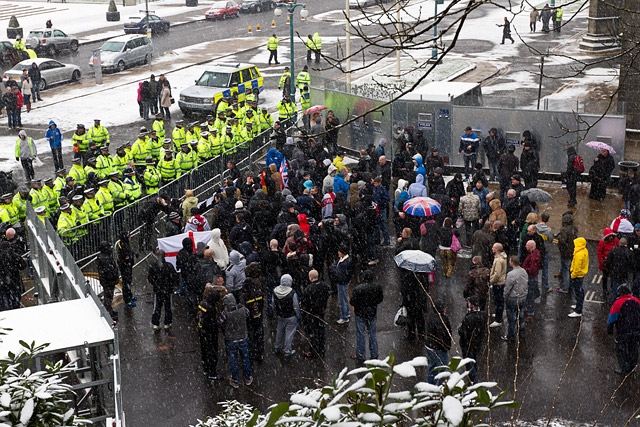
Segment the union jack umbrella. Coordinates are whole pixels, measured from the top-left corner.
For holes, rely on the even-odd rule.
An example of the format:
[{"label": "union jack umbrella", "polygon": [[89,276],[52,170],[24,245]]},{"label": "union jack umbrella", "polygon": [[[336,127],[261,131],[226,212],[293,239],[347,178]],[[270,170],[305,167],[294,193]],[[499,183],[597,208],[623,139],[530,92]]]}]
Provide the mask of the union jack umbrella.
[{"label": "union jack umbrella", "polygon": [[441,212],[441,204],[437,201],[431,198],[427,197],[415,197],[410,199],[405,203],[403,207],[403,211],[408,214],[413,216],[426,217],[431,216],[437,214]]}]

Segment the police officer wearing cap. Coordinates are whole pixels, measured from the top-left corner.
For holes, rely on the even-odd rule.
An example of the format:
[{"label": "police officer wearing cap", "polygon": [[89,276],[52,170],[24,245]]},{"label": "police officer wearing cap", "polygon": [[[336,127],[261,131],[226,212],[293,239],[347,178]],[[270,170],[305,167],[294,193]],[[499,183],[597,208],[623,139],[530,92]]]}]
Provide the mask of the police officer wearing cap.
[{"label": "police officer wearing cap", "polygon": [[155,130],[157,135],[160,140],[164,140],[166,133],[164,123],[164,117],[162,113],[158,112],[155,116],[156,118],[152,125],[152,129]]},{"label": "police officer wearing cap", "polygon": [[132,146],[130,154],[138,172],[143,173],[145,165],[146,157],[151,155],[151,145],[149,139],[147,138],[148,132],[146,128],[142,127],[138,136],[138,137]]},{"label": "police officer wearing cap", "polygon": [[126,168],[123,174],[124,174],[123,184],[127,197],[129,204],[141,198],[142,194],[142,190],[141,185],[138,179],[134,170],[130,168]]},{"label": "police officer wearing cap", "polygon": [[184,127],[184,120],[177,120],[175,124],[175,126],[172,132],[172,139],[176,147],[178,147],[184,142],[186,142],[186,131]]},{"label": "police officer wearing cap", "polygon": [[215,117],[212,115],[207,115],[206,119],[207,127],[207,131],[210,132],[214,129],[216,128],[215,125]]},{"label": "police officer wearing cap", "polygon": [[214,128],[211,132],[209,136],[210,145],[211,149],[211,153],[212,157],[216,157],[222,155],[224,150],[218,130]]},{"label": "police officer wearing cap", "polygon": [[[23,221],[26,217],[26,209],[27,201],[30,200],[29,190],[25,187],[20,187],[17,193],[13,196],[12,200],[12,204],[18,214],[19,221]],[[57,202],[57,193],[53,192]]]},{"label": "police officer wearing cap", "polygon": [[73,150],[76,156],[80,157],[84,163],[85,156],[88,149],[89,140],[86,131],[84,124],[77,124],[76,130],[71,138],[72,140]]},{"label": "police officer wearing cap", "polygon": [[211,152],[211,148],[209,140],[209,135],[210,135],[208,131],[201,132],[201,137],[197,144],[197,151],[199,163],[203,163],[207,161],[212,158]]},{"label": "police officer wearing cap", "polygon": [[126,145],[122,145],[117,148],[116,154],[112,155],[112,165],[113,169],[111,171],[107,176],[111,176],[111,172],[116,171],[120,176],[124,170],[129,164],[131,161],[131,157],[126,151]]},{"label": "police officer wearing cap", "polygon": [[72,197],[75,187],[75,181],[73,177],[69,176],[68,175],[65,179],[66,185],[60,190],[60,194],[61,198],[62,196],[66,197],[70,195],[70,193]]},{"label": "police officer wearing cap", "polygon": [[67,202],[60,207],[60,214],[57,221],[57,229],[64,243],[67,245],[74,243],[79,239],[79,237],[74,229],[79,223],[76,213],[72,209],[71,205]]},{"label": "police officer wearing cap", "polygon": [[[185,136],[186,140],[185,142],[189,143],[190,141],[195,140],[199,140],[200,136],[201,129],[200,128],[199,122],[193,122],[188,125],[188,129]],[[179,146],[182,147],[182,144]]]},{"label": "police officer wearing cap", "polygon": [[285,129],[287,129],[292,125],[292,121],[294,117],[295,113],[295,105],[292,101],[289,95],[285,95],[282,100],[279,101],[276,106],[279,114],[279,121],[281,122],[281,126]]},{"label": "police officer wearing cap", "polygon": [[47,212],[45,208],[41,206],[35,209],[34,210],[39,220],[45,225]]},{"label": "police officer wearing cap", "polygon": [[263,107],[258,115],[258,119],[260,126],[260,131],[261,133],[266,131],[270,129],[274,124],[273,118],[272,117],[268,111],[266,107]]},{"label": "police officer wearing cap", "polygon": [[39,179],[35,179],[30,182],[32,187],[29,193],[31,197],[31,203],[34,207],[43,206],[46,208],[48,205],[47,194],[42,191],[42,181]]},{"label": "police officer wearing cap", "polygon": [[114,200],[108,187],[110,181],[108,179],[104,179],[99,182],[99,186],[96,193],[96,199],[100,206],[103,210],[105,216],[108,216],[112,214],[114,210]]},{"label": "police officer wearing cap", "polygon": [[73,158],[72,161],[72,166],[69,171],[68,176],[73,178],[76,184],[80,185],[84,185],[86,181],[87,175],[84,169],[81,164],[81,158]]},{"label": "police officer wearing cap", "polygon": [[[84,201],[84,196],[80,194],[77,194],[72,197],[72,202],[71,206],[72,210],[76,216],[76,226],[84,225],[88,223],[89,219],[88,215],[84,212],[82,208]],[[84,227],[76,229],[75,235],[79,238],[88,234],[88,230]]]},{"label": "police officer wearing cap", "polygon": [[176,159],[172,150],[165,150],[164,157],[160,159],[158,163],[157,168],[160,173],[161,178],[162,182],[162,186],[167,184],[180,176],[182,172],[180,167]]},{"label": "police officer wearing cap", "polygon": [[58,194],[59,195],[61,190],[65,187],[66,183],[66,169],[62,168],[64,169],[59,169],[55,171],[56,178],[54,180],[54,189]]},{"label": "police officer wearing cap", "polygon": [[181,147],[181,151],[176,155],[176,162],[180,168],[181,174],[189,173],[192,168],[195,167],[191,153],[190,143],[183,143]]},{"label": "police officer wearing cap", "polygon": [[88,130],[87,134],[87,138],[97,144],[97,146],[110,146],[110,137],[109,132],[107,128],[101,125],[101,119],[94,119],[94,125]]},{"label": "police officer wearing cap", "polygon": [[84,190],[85,199],[82,205],[82,209],[83,213],[87,215],[88,219],[91,221],[99,219],[105,215],[104,211],[96,199],[95,194],[95,189],[92,188]]},{"label": "police officer wearing cap", "polygon": [[155,163],[153,158],[149,156],[146,159],[146,168],[143,177],[145,188],[145,192],[147,195],[156,194],[158,193],[161,177],[160,171],[156,168]]},{"label": "police officer wearing cap", "polygon": [[232,126],[226,126],[224,134],[220,136],[220,140],[222,144],[224,149],[224,153],[227,158],[233,159],[235,152],[235,141]]},{"label": "police officer wearing cap", "polygon": [[96,159],[96,163],[95,168],[99,179],[103,180],[107,178],[110,172],[114,170],[113,160],[108,151],[108,147],[102,146],[100,149],[100,155]]},{"label": "police officer wearing cap", "polygon": [[292,79],[291,73],[289,67],[285,67],[282,75],[279,81],[278,89],[281,89],[283,92],[283,97],[286,96],[290,96],[291,94],[291,77]]},{"label": "police officer wearing cap", "polygon": [[91,172],[97,176],[98,176],[98,172],[96,168],[97,164],[97,160],[96,157],[89,157],[86,162],[86,166],[84,168],[85,173],[88,177]]},{"label": "police officer wearing cap", "polygon": [[172,140],[168,138],[164,138],[162,145],[162,148],[160,149],[159,158],[160,159],[164,158],[166,150],[167,151],[174,151],[174,145]]},{"label": "police officer wearing cap", "polygon": [[218,131],[218,135],[220,135],[223,133],[226,126],[227,120],[224,111],[220,111],[217,113],[217,117],[214,122],[214,126]]},{"label": "police officer wearing cap", "polygon": [[44,185],[41,190],[42,194],[46,194],[47,202],[46,209],[48,217],[59,208],[58,197],[58,193],[54,189],[54,184],[52,178],[48,178],[44,180]]},{"label": "police officer wearing cap", "polygon": [[228,97],[223,97],[218,103],[217,107],[216,108],[216,113],[218,114],[221,112],[225,113],[227,109],[230,105],[230,98]]},{"label": "police officer wearing cap", "polygon": [[7,193],[2,196],[2,203],[0,206],[0,222],[5,223],[12,225],[19,222],[19,215],[17,210],[12,202],[13,195],[11,193]]},{"label": "police officer wearing cap", "polygon": [[118,171],[114,171],[109,175],[110,181],[108,185],[108,189],[112,196],[114,205],[114,211],[126,205],[128,201],[128,196],[125,190],[124,184],[120,179]]},{"label": "police officer wearing cap", "polygon": [[150,156],[156,161],[160,158],[160,152],[163,146],[164,139],[159,138],[159,136],[156,130],[152,130],[150,133],[149,148],[150,152]]}]

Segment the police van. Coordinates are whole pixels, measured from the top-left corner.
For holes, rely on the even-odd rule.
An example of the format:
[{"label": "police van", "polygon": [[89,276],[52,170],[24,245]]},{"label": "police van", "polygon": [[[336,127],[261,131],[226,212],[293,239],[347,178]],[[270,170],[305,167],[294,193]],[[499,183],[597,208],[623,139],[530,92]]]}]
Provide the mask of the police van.
[{"label": "police van", "polygon": [[194,85],[182,90],[179,97],[179,106],[183,114],[215,114],[218,103],[225,97],[237,97],[237,101],[245,101],[247,95],[252,94],[257,98],[264,89],[264,80],[259,70],[254,64],[239,63],[235,64],[223,63],[214,63],[210,68],[206,69]]}]

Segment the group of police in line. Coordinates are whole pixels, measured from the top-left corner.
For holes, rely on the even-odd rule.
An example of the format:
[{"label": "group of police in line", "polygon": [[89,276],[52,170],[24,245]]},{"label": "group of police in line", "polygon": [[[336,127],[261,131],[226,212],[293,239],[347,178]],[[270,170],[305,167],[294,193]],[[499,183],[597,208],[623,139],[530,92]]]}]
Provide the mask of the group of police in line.
[{"label": "group of police in line", "polygon": [[245,102],[235,102],[227,97],[220,101],[216,110],[217,116],[209,115],[204,123],[192,122],[186,126],[183,120],[177,120],[168,139],[163,115],[158,113],[150,131],[145,127],[141,127],[137,138],[132,144],[128,142],[118,147],[114,155],[109,154],[110,139],[107,128],[98,138],[89,138],[84,125],[78,124],[72,139],[75,153],[71,169],[57,169],[53,178],[31,180],[31,190],[21,186],[15,195],[11,193],[4,194],[0,206],[0,222],[11,224],[23,221],[26,215],[26,202],[30,201],[42,222],[49,218],[67,244],[74,243],[88,232],[79,225],[111,215],[114,211],[140,199],[144,195],[157,194],[160,187],[191,171],[199,165],[217,156],[224,154],[227,160],[233,161],[237,153],[248,150],[255,136],[274,127],[274,121],[266,108],[258,109],[256,95],[248,94]]}]

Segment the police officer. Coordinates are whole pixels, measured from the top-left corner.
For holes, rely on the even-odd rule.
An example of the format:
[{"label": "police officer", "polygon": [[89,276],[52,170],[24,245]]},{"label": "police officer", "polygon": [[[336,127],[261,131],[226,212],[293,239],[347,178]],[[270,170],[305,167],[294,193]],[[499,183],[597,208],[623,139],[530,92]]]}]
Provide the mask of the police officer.
[{"label": "police officer", "polygon": [[179,165],[173,155],[174,154],[172,150],[166,150],[164,153],[164,157],[159,161],[157,167],[160,173],[162,181],[163,186],[179,177],[181,174],[181,170]]},{"label": "police officer", "polygon": [[135,166],[138,173],[142,174],[144,170],[146,158],[147,156],[151,155],[150,142],[147,138],[148,132],[146,127],[141,127],[138,137],[131,147],[131,152],[130,154]]},{"label": "police officer", "polygon": [[177,154],[176,158],[176,162],[180,170],[180,175],[188,173],[195,167],[191,153],[191,149],[188,143],[183,143],[181,147],[181,151]]},{"label": "police officer", "polygon": [[55,177],[54,184],[54,189],[58,194],[58,198],[60,194],[61,189],[65,187],[66,183],[66,169],[62,168],[64,169],[59,169],[55,171],[56,179]]},{"label": "police officer", "polygon": [[150,133],[149,145],[150,155],[154,160],[158,160],[160,156],[160,151],[163,146],[163,140],[165,139],[160,139],[158,133],[157,135],[157,130],[152,130]]},{"label": "police officer", "polygon": [[211,132],[209,137],[211,152],[212,157],[216,157],[222,155],[224,151],[224,147],[220,138],[218,130],[214,128]]},{"label": "police officer", "polygon": [[218,103],[217,107],[216,108],[216,113],[219,114],[220,112],[225,113],[229,107],[231,102],[229,97],[223,97]]},{"label": "police officer", "polygon": [[258,119],[259,117],[260,131],[261,133],[266,131],[270,129],[273,125],[274,123],[273,119],[268,111],[267,107],[262,107],[261,111],[259,114]]},{"label": "police officer", "polygon": [[207,115],[206,119],[207,121],[207,130],[210,134],[213,129],[216,129],[215,122],[215,117],[212,115]]},{"label": "police officer", "polygon": [[210,159],[211,159],[211,147],[209,139],[209,135],[210,135],[208,131],[201,132],[201,137],[197,144],[196,148],[199,160],[199,163],[204,163]]},{"label": "police officer", "polygon": [[278,111],[279,115],[279,120],[282,126],[285,130],[291,127],[293,118],[295,114],[295,105],[291,100],[289,96],[285,95],[282,100],[277,103],[276,107]]},{"label": "police officer", "polygon": [[161,179],[161,175],[158,169],[156,168],[155,163],[153,158],[149,156],[146,159],[146,167],[143,178],[145,186],[145,191],[147,195],[156,194],[158,193]]},{"label": "police officer", "polygon": [[283,74],[282,74],[279,82],[278,89],[281,89],[283,92],[283,97],[286,96],[290,96],[291,94],[291,77],[292,79],[291,73],[289,67],[285,67],[284,70]]},{"label": "police officer", "polygon": [[156,118],[152,125],[152,129],[156,131],[157,136],[162,140],[165,138],[165,133],[166,135],[164,124],[164,117],[162,113],[158,112],[155,116]]},{"label": "police officer", "polygon": [[[142,196],[142,192],[141,185],[137,178],[136,173],[132,168],[126,168],[124,172],[124,177],[123,184],[129,203],[131,203],[137,200]],[[146,164],[146,158],[145,160],[145,166]]]},{"label": "police officer", "polygon": [[13,204],[13,196],[11,193],[7,193],[2,196],[2,205],[0,205],[0,222],[5,223],[12,225],[19,222],[19,215],[17,210]]},{"label": "police officer", "polygon": [[72,139],[73,149],[75,156],[82,158],[84,163],[89,141],[87,135],[86,130],[84,124],[77,124],[76,130],[70,139]]},{"label": "police officer", "polygon": [[105,179],[101,181],[100,180],[98,189],[96,193],[96,199],[100,206],[103,210],[105,216],[108,216],[112,214],[114,210],[114,200],[108,187],[110,181],[107,179]]},{"label": "police officer", "polygon": [[267,48],[270,53],[269,59],[268,61],[268,65],[271,65],[272,60],[274,61],[276,65],[279,64],[277,56],[277,51],[279,43],[279,39],[277,37],[275,33],[268,39],[267,46]]},{"label": "police officer", "polygon": [[85,215],[87,215],[89,221],[97,220],[104,216],[105,214],[103,209],[98,202],[95,197],[95,189],[91,188],[84,191],[85,199],[82,205],[82,210]]},{"label": "police officer", "polygon": [[81,158],[75,158],[71,160],[73,164],[69,172],[68,176],[73,178],[76,184],[80,185],[84,185],[86,181],[87,175],[84,169],[81,165]]},{"label": "police officer", "polygon": [[[72,201],[72,210],[76,216],[76,226],[87,224],[89,221],[88,215],[84,212],[82,207],[84,202],[84,198],[83,195],[78,194],[73,196]],[[75,233],[78,238],[88,234],[88,230],[84,227],[82,228],[78,228]]]},{"label": "police officer", "polygon": [[97,144],[97,146],[109,146],[110,142],[110,137],[109,132],[107,128],[101,125],[101,119],[94,119],[94,126],[89,129],[87,133],[87,138]]},{"label": "police officer", "polygon": [[32,187],[29,193],[31,197],[31,203],[34,207],[43,206],[47,208],[48,205],[47,194],[42,191],[42,181],[39,179],[34,179],[30,181]]},{"label": "police officer", "polygon": [[108,147],[102,146],[100,149],[100,155],[96,159],[96,172],[99,178],[103,180],[107,178],[111,171],[115,170],[112,157],[109,156]]},{"label": "police officer", "polygon": [[114,171],[109,175],[110,181],[108,185],[108,189],[111,194],[113,198],[114,210],[116,210],[126,205],[128,201],[128,197],[123,183],[120,179],[118,171]]},{"label": "police officer", "polygon": [[[201,131],[200,126],[198,122],[193,122],[188,125],[188,129],[186,133],[186,141],[184,141],[188,143],[192,140],[199,140]],[[179,146],[182,147],[182,144]]]},{"label": "police officer", "polygon": [[88,177],[90,173],[94,173],[97,176],[99,176],[96,168],[97,166],[97,160],[95,157],[91,157],[87,159],[87,164],[84,168],[85,173],[87,177]]},{"label": "police officer", "polygon": [[179,148],[182,143],[187,141],[186,140],[186,132],[184,128],[184,120],[177,120],[175,126],[175,127],[172,132],[172,139],[177,149],[178,148]]},{"label": "police officer", "polygon": [[[23,221],[26,217],[26,203],[31,200],[31,196],[29,194],[29,190],[25,187],[20,187],[17,193],[13,196],[12,203],[13,206],[17,212],[19,221]],[[57,193],[54,192],[54,196],[57,201]]]},{"label": "police officer", "polygon": [[222,135],[224,132],[226,127],[227,121],[224,111],[219,111],[218,114],[217,112],[218,116],[216,119],[214,123],[215,128],[218,130],[218,135]]},{"label": "police officer", "polygon": [[123,145],[118,147],[115,155],[112,156],[112,171],[108,175],[109,177],[114,170],[119,175],[121,175],[125,168],[130,164],[131,158],[127,153],[125,149],[127,145]]},{"label": "police officer", "polygon": [[[46,194],[47,200],[46,212],[46,216],[49,216],[59,208],[58,197],[58,193],[55,191],[54,186],[53,178],[48,178],[44,180],[44,185],[41,190],[41,192]],[[19,196],[20,192],[16,195]],[[15,203],[15,196],[14,201]]]},{"label": "police officer", "polygon": [[70,203],[64,203],[60,208],[60,214],[57,221],[57,229],[64,243],[68,245],[76,242],[79,238],[76,233],[72,231],[77,225],[77,217],[71,207]]},{"label": "police officer", "polygon": [[309,66],[305,65],[302,71],[297,75],[296,80],[296,87],[300,90],[302,91],[303,87],[306,86],[310,86],[310,75],[308,71],[308,67]]},{"label": "police officer", "polygon": [[308,85],[304,85],[300,90],[301,94],[300,101],[301,109],[303,113],[303,123],[305,130],[310,131],[310,114],[304,114],[304,111],[311,107],[311,103],[309,87]]}]

